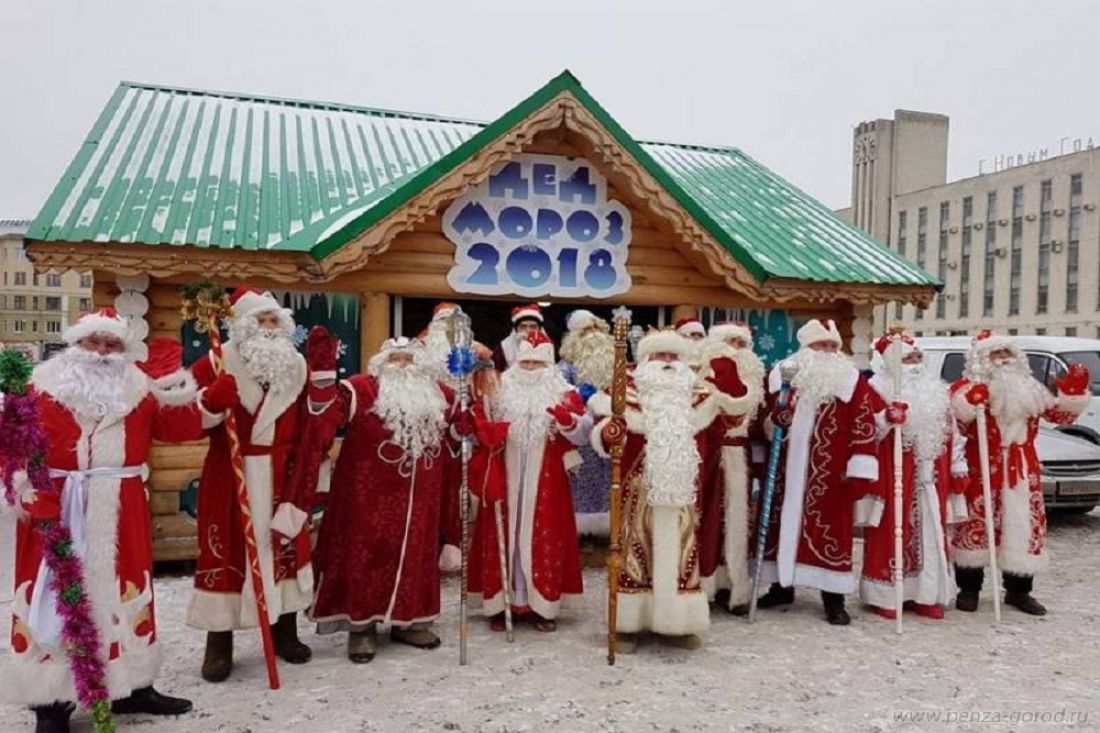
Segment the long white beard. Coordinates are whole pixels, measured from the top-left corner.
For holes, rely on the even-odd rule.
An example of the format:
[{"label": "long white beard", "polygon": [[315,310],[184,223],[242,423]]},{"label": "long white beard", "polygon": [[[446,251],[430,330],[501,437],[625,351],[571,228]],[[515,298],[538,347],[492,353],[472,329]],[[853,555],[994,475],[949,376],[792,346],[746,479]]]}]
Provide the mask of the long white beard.
[{"label": "long white beard", "polygon": [[813,407],[815,411],[823,402],[840,394],[851,382],[855,367],[848,356],[840,352],[820,352],[807,348],[802,348],[792,358],[799,369],[792,380],[792,386],[796,391],[798,401]]},{"label": "long white beard", "polygon": [[948,387],[934,372],[921,368],[904,370],[902,378],[901,399],[909,405],[907,419],[902,429],[903,438],[912,445],[916,459],[921,462],[934,460],[940,455],[947,437],[947,415],[950,405]]},{"label": "long white beard", "polygon": [[525,446],[546,439],[551,425],[552,417],[545,411],[561,402],[563,394],[571,388],[556,368],[550,367],[534,370],[525,370],[515,364],[503,373],[501,389],[497,397],[495,412],[501,420],[511,423],[508,436]]},{"label": "long white beard", "polygon": [[643,416],[646,435],[644,472],[649,503],[654,506],[681,507],[691,505],[694,501],[700,458],[692,424],[692,391],[695,375],[684,362],[665,363],[651,360],[635,369],[634,379]]},{"label": "long white beard", "polygon": [[450,377],[448,366],[448,358],[451,350],[451,346],[448,340],[446,330],[446,321],[433,321],[428,327],[427,334],[424,340],[424,363],[438,379],[446,379]]},{"label": "long white beard", "polygon": [[294,376],[300,358],[291,338],[294,325],[285,323],[274,329],[260,328],[253,317],[238,320],[231,328],[231,340],[235,345],[250,376],[274,394],[281,393],[291,388],[294,383]]},{"label": "long white beard", "polygon": [[120,353],[104,355],[89,351],[78,346],[72,346],[52,357],[62,363],[57,373],[57,379],[50,384],[50,393],[58,402],[82,417],[95,419],[126,414],[132,404],[132,390],[140,389],[140,371],[136,374],[130,358]]},{"label": "long white beard", "polygon": [[564,336],[560,352],[563,358],[573,365],[578,383],[588,383],[599,389],[604,389],[610,384],[614,365],[614,338],[608,333],[598,329],[578,333],[571,331]]},{"label": "long white beard", "polygon": [[422,456],[437,453],[446,424],[445,415],[447,404],[444,396],[433,376],[417,366],[404,366],[388,363],[381,367],[378,377],[379,391],[372,411],[381,418],[386,428],[392,435],[392,441],[417,460]]},{"label": "long white beard", "polygon": [[1053,399],[1045,387],[1032,376],[1025,362],[1020,360],[1001,365],[994,365],[989,369],[990,413],[999,420],[1013,422],[1040,415],[1053,403]]}]

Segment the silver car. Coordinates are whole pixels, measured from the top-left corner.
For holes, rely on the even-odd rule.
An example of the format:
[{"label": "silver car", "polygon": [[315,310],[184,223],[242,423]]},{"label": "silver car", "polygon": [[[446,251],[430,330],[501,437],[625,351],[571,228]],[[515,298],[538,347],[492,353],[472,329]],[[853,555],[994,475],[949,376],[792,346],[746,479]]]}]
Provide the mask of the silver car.
[{"label": "silver car", "polygon": [[1076,513],[1087,513],[1100,503],[1100,445],[1052,428],[1040,427],[1036,447],[1041,466],[1044,501],[1047,508]]}]

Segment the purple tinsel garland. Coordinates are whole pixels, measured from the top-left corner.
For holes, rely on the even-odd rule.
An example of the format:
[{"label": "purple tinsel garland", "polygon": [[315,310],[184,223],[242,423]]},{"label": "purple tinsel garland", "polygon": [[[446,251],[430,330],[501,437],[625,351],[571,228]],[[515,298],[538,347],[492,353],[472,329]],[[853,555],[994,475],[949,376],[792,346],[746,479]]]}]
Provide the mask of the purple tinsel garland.
[{"label": "purple tinsel garland", "polygon": [[[83,707],[93,711],[95,733],[113,733],[114,727],[111,719],[105,665],[98,631],[91,617],[91,606],[86,594],[82,561],[73,549],[70,530],[59,521],[35,520],[34,524],[41,538],[45,560],[54,574],[51,587],[57,593],[59,614],[62,620],[62,634],[78,700]],[[44,461],[47,444],[46,434],[39,418],[33,393],[22,394],[9,393],[4,396],[3,409],[0,415],[0,475],[4,488],[4,498],[10,506],[18,503],[12,479],[16,470],[26,470],[30,484],[40,498],[56,492]]]}]

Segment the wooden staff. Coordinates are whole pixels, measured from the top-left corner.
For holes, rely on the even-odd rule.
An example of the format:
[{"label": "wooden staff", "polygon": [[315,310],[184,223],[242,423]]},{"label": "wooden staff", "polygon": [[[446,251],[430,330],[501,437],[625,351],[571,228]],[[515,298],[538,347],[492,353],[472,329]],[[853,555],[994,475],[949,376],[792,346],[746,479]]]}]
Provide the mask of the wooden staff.
[{"label": "wooden staff", "polygon": [[1000,576],[998,568],[994,517],[993,513],[991,480],[989,462],[989,446],[986,419],[986,405],[976,405],[977,431],[983,495],[984,522],[989,555],[990,570],[992,575],[994,608],[995,620],[1001,622],[1001,589]]},{"label": "wooden staff", "polygon": [[[904,453],[902,429],[901,425],[893,425],[893,451],[894,509],[893,515],[894,529],[894,576],[895,598],[895,632],[901,635],[903,626],[904,586],[903,526],[904,520],[903,502],[904,498],[903,463]],[[902,337],[904,333],[904,325],[894,324],[890,329],[890,338],[893,343],[892,362],[894,400],[899,401],[902,393]]]},{"label": "wooden staff", "polygon": [[502,510],[503,501],[496,501],[493,506],[498,539],[498,549],[502,586],[502,595],[504,603],[504,610],[506,634],[506,639],[509,643],[514,641],[514,631],[512,613],[511,578],[508,568],[505,532]]},{"label": "wooden staff", "polygon": [[618,584],[622,561],[620,541],[622,474],[622,458],[626,436],[621,421],[626,405],[627,363],[627,338],[632,313],[625,308],[621,307],[614,312],[614,365],[611,389],[611,401],[612,423],[616,428],[610,449],[611,467],[609,552],[607,561],[608,575],[608,665],[614,665],[616,657]]},{"label": "wooden staff", "polygon": [[[234,410],[230,409],[225,413],[224,424],[229,445],[231,464],[244,537],[246,554],[257,610],[258,620],[270,689],[280,689],[280,683],[263,582],[241,447]],[[196,333],[207,332],[215,373],[221,375],[224,371],[224,360],[219,328],[220,318],[232,314],[225,290],[213,282],[205,281],[196,286],[183,287],[183,320],[194,320]]]}]

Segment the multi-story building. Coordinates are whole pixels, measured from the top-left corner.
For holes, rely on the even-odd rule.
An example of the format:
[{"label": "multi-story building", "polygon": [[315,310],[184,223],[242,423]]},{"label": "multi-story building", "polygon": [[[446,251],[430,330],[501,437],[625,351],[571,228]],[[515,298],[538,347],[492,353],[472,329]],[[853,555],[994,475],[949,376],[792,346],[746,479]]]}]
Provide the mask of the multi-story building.
[{"label": "multi-story building", "polygon": [[900,318],[919,335],[960,335],[991,327],[1010,334],[1064,335],[1100,338],[1100,150],[1072,141],[1066,154],[1049,157],[1046,150],[1023,156],[1003,156],[982,165],[996,170],[949,183],[946,179],[949,118],[941,115],[898,110],[893,118],[862,123],[854,130],[852,207],[839,213],[880,241],[938,277],[945,285],[931,306],[923,311],[896,303],[876,308],[876,329]]},{"label": "multi-story building", "polygon": [[43,344],[60,341],[63,330],[82,312],[91,308],[92,298],[92,277],[90,273],[65,272],[36,273],[23,248],[23,237],[29,222],[22,220],[0,220],[0,344],[29,346],[36,357],[41,355]]}]

